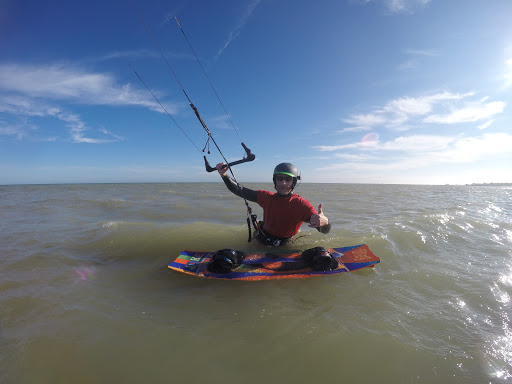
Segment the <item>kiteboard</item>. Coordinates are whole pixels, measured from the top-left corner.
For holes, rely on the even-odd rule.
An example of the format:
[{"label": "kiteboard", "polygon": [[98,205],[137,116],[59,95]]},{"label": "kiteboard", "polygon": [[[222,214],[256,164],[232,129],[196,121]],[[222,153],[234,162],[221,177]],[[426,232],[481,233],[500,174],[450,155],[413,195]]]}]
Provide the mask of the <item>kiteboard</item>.
[{"label": "kiteboard", "polygon": [[207,267],[215,252],[182,251],[178,257],[167,266],[171,269],[190,275],[208,278],[235,280],[247,280],[254,281],[276,279],[305,278],[320,276],[326,276],[346,272],[350,272],[364,268],[371,267],[380,262],[379,257],[375,256],[366,244],[345,247],[333,248],[326,248],[337,262],[338,266],[334,270],[320,271],[313,270],[310,266],[305,266],[300,262],[302,251],[280,250],[272,250],[272,252],[248,252],[239,267],[227,273],[215,273],[208,271]]}]

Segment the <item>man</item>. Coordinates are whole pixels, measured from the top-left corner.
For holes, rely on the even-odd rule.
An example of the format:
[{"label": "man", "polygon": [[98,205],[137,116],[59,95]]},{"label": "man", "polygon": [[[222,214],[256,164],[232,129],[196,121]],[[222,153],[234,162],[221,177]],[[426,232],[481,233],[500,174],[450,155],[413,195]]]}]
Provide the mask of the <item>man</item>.
[{"label": "man", "polygon": [[226,175],[228,168],[225,163],[219,163],[216,167],[228,189],[235,194],[249,201],[256,202],[263,208],[263,222],[257,236],[259,241],[269,246],[277,246],[286,244],[300,229],[303,222],[308,222],[310,227],[314,228],[323,233],[328,233],[331,227],[327,218],[323,213],[321,203],[317,212],[311,203],[293,192],[297,182],[300,178],[296,167],[289,163],[281,163],[275,167],[273,176],[274,186],[277,193],[261,190],[255,191],[241,186]]}]

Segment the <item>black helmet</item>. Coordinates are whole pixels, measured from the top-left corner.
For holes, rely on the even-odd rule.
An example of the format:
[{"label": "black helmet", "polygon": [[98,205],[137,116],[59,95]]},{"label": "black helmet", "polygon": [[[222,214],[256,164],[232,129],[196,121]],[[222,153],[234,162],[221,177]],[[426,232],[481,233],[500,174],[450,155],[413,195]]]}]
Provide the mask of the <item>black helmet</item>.
[{"label": "black helmet", "polygon": [[279,174],[283,174],[288,175],[294,178],[298,178],[298,173],[297,169],[293,164],[289,163],[281,163],[276,166],[274,170],[274,175]]},{"label": "black helmet", "polygon": [[281,163],[276,166],[274,170],[273,176],[274,186],[276,182],[275,176],[278,174],[282,174],[290,176],[293,178],[292,189],[293,190],[297,184],[297,180],[300,180],[301,178],[296,167],[293,164],[289,163]]}]

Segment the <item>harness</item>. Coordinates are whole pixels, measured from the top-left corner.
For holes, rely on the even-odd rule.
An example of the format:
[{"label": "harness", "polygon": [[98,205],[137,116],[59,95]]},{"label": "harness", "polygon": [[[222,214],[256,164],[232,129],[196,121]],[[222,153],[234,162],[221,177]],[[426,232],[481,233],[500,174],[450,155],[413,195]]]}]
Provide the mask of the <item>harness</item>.
[{"label": "harness", "polygon": [[260,227],[256,234],[256,239],[261,243],[267,246],[271,247],[275,247],[287,244],[290,240],[292,238],[286,237],[280,237],[270,234],[263,230],[262,223],[259,223]]}]

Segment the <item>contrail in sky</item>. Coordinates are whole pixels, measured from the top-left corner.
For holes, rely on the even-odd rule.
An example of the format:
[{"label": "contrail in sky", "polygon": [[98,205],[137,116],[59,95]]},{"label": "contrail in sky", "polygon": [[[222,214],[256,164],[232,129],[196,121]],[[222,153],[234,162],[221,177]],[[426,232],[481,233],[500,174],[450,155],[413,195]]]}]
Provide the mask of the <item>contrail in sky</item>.
[{"label": "contrail in sky", "polygon": [[219,50],[214,59],[216,61],[233,40],[239,35],[241,30],[247,22],[247,21],[255,9],[259,4],[262,0],[254,0],[246,9],[240,20],[238,24],[230,33],[226,41],[221,49]]}]

